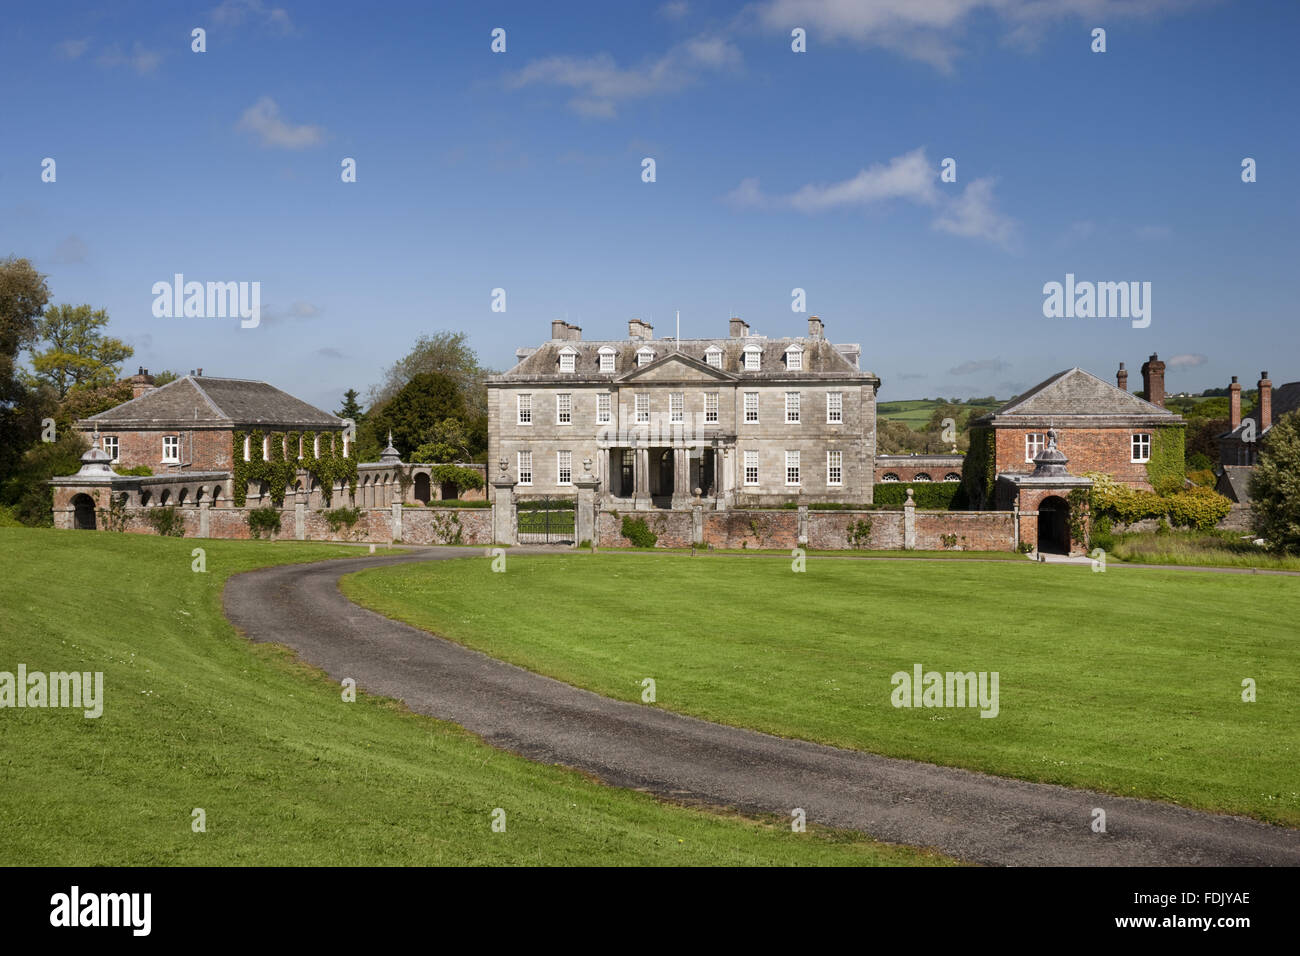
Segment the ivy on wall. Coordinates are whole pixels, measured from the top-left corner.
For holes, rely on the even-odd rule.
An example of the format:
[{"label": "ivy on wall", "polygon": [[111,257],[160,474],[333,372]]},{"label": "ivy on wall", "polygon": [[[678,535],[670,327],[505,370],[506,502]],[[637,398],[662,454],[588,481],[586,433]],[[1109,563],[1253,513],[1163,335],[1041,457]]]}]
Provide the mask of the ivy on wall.
[{"label": "ivy on wall", "polygon": [[970,445],[963,463],[961,486],[967,506],[976,510],[986,508],[993,501],[996,479],[996,446],[995,429],[985,426],[977,426],[969,430]]},{"label": "ivy on wall", "polygon": [[[330,505],[335,483],[346,481],[351,495],[355,496],[358,475],[356,460],[344,457],[335,442],[336,432],[320,433],[322,449],[319,457],[314,454],[317,432],[268,432],[254,430],[249,432],[234,431],[233,501],[237,507],[245,507],[248,482],[256,480],[266,482],[272,502],[282,508],[287,489],[299,470],[306,471],[318,484],[324,503]],[[244,458],[244,443],[246,436],[249,440],[250,459]],[[303,458],[295,458],[300,438],[303,446]],[[263,444],[269,444],[269,458],[263,458]],[[285,450],[287,445],[291,457],[286,461]],[[263,442],[269,436],[270,442]]]},{"label": "ivy on wall", "polygon": [[1158,494],[1167,495],[1182,490],[1185,478],[1185,437],[1181,428],[1164,427],[1154,429],[1152,433],[1150,458],[1146,464],[1147,475],[1152,487]]}]

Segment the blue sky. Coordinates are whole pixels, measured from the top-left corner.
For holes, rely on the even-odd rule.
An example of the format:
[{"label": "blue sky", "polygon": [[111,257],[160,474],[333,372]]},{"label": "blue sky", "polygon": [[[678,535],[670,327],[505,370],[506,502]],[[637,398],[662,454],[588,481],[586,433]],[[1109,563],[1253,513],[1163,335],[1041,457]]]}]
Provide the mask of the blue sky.
[{"label": "blue sky", "polygon": [[[54,300],[107,308],[113,332],[136,346],[134,365],[264,379],[332,410],[344,388],[364,390],[423,333],[465,329],[486,365],[508,368],[517,348],[548,338],[550,319],[568,317],[590,338],[624,336],[629,316],[649,317],[664,336],[680,308],[683,336],[724,335],[729,312],[767,335],[803,334],[807,316],[790,311],[791,289],[802,287],[833,340],[863,343],[863,365],[883,378],[882,399],[1010,394],[1074,364],[1110,378],[1121,359],[1134,372],[1153,350],[1168,361],[1171,391],[1253,381],[1265,367],[1277,383],[1298,379],[1295,274],[1300,259],[1296,103],[1300,6],[1293,2],[1055,0],[762,0],[756,3],[339,4],[227,0],[220,4],[114,2],[29,4],[8,16],[0,47],[6,101],[0,161],[0,255],[27,255],[49,276]],[[153,317],[151,287],[180,271],[188,280],[261,282],[263,324],[244,330],[237,319]],[[1043,283],[1078,280],[1152,282],[1152,324],[1139,330],[1123,319],[1046,319]],[[190,52],[192,28],[207,29],[207,53]],[[342,158],[356,158],[357,183],[340,182]],[[1242,158],[1257,160],[1258,182],[1241,182]],[[792,28],[807,30],[807,53],[791,52]],[[939,181],[943,158],[957,160],[957,182]],[[56,159],[57,182],[40,181],[44,157]],[[491,52],[491,30],[506,30],[506,53]],[[1106,53],[1091,52],[1093,28],[1106,29]],[[657,181],[642,182],[642,158],[655,158]],[[496,287],[506,289],[506,313],[489,308]]]}]

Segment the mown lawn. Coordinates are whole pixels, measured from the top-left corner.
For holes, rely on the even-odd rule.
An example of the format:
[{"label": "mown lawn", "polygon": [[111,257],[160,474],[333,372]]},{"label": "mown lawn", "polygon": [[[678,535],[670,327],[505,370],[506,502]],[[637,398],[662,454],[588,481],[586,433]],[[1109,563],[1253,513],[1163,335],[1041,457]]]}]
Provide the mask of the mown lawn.
[{"label": "mown lawn", "polygon": [[[1300,815],[1300,578],[1114,568],[1106,572],[1028,562],[851,561],[808,558],[806,573],[792,573],[789,559],[600,553],[557,557],[511,556],[502,575],[484,558],[372,571],[344,578],[344,591],[360,603],[533,670],[617,698],[639,702],[645,677],[656,680],[657,706],[772,733],[1033,780],[1094,788],[1297,825]],[[926,671],[997,671],[1000,676],[1000,715],[982,719],[976,709],[893,708],[891,675],[920,663]],[[1242,702],[1242,680],[1256,681],[1258,702]]]},{"label": "mown lawn", "polygon": [[[360,554],[356,548],[317,544],[183,540],[136,535],[5,528],[0,536],[0,671],[103,670],[106,704],[98,720],[67,709],[0,709],[0,865],[765,864],[926,864],[951,862],[942,857],[814,827],[795,835],[783,818],[750,818],[664,804],[642,794],[605,787],[573,772],[537,765],[490,748],[454,726],[409,713],[393,702],[359,695],[357,703],[343,703],[338,686],[281,648],[247,643],[220,614],[220,595],[227,575],[261,566]],[[192,548],[206,548],[206,574],[192,572]],[[192,809],[206,810],[207,833],[191,832]],[[506,810],[506,832],[491,832],[491,813]]]}]

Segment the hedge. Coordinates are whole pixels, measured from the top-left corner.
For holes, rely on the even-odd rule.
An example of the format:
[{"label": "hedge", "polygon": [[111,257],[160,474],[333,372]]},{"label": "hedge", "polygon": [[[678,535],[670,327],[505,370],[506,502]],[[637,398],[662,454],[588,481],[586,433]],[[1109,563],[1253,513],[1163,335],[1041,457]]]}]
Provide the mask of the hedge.
[{"label": "hedge", "polygon": [[935,510],[949,510],[963,505],[966,500],[961,482],[891,482],[875,484],[873,495],[876,507],[902,508],[906,501],[907,488],[912,488],[914,504],[917,508]]}]

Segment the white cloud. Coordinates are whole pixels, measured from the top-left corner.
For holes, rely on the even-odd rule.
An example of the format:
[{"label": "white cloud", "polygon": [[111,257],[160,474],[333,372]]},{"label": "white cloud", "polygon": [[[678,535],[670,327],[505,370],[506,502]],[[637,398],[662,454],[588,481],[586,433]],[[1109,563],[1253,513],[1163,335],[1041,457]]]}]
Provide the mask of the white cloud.
[{"label": "white cloud", "polygon": [[704,70],[716,71],[737,66],[742,59],[739,50],[727,40],[714,37],[698,37],[674,47],[658,59],[648,61],[637,67],[620,67],[611,55],[604,53],[589,57],[555,56],[531,62],[507,79],[507,88],[515,89],[533,85],[568,87],[576,94],[569,102],[570,108],[584,116],[605,119],[616,117],[619,102],[680,91],[693,83]]},{"label": "white cloud", "polygon": [[997,372],[1010,368],[1009,364],[998,358],[979,360],[968,360],[948,370],[950,375],[964,375],[985,372]]},{"label": "white cloud", "polygon": [[292,24],[288,12],[283,8],[268,6],[260,0],[224,0],[211,13],[212,21],[218,25],[236,27],[249,20],[254,20],[285,33],[292,32]]},{"label": "white cloud", "polygon": [[144,48],[138,41],[133,43],[131,54],[124,53],[121,47],[115,44],[108,48],[95,60],[98,64],[105,67],[114,68],[120,66],[128,66],[141,76],[151,72],[157,67],[161,60],[161,54]]},{"label": "white cloud", "polygon": [[1014,222],[996,210],[993,193],[994,179],[982,178],[970,182],[960,196],[951,202],[934,222],[934,228],[962,237],[985,239],[1005,246],[1012,240],[1015,230]]},{"label": "white cloud", "polygon": [[82,56],[88,48],[90,43],[89,38],[83,39],[69,39],[62,41],[56,45],[55,49],[61,56],[67,59],[76,59]]},{"label": "white cloud", "polygon": [[665,3],[658,8],[658,13],[662,16],[669,19],[679,20],[685,17],[689,12],[689,4],[684,0],[670,0],[670,2]]},{"label": "white cloud", "polygon": [[1184,368],[1197,367],[1206,364],[1208,360],[1207,356],[1199,353],[1187,353],[1175,355],[1166,360],[1166,365],[1171,368]]},{"label": "white cloud", "polygon": [[923,147],[911,152],[894,158],[884,164],[876,164],[863,169],[849,179],[830,184],[808,184],[791,194],[783,196],[769,196],[762,193],[757,177],[745,179],[725,198],[734,206],[774,207],[790,207],[809,213],[845,206],[864,205],[895,198],[903,198],[931,206],[939,200],[939,193],[935,183],[938,171],[930,164]]},{"label": "white cloud", "polygon": [[763,0],[755,9],[759,24],[768,30],[788,34],[795,25],[808,29],[810,43],[846,43],[884,48],[931,65],[942,72],[951,72],[960,53],[964,30],[980,15],[995,15],[1008,27],[1007,41],[1031,47],[1048,24],[1066,19],[1107,26],[1114,21],[1183,10],[1192,5],[1194,0]]},{"label": "white cloud", "polygon": [[236,128],[253,133],[259,137],[263,146],[290,149],[300,149],[317,145],[323,141],[324,131],[322,127],[310,125],[292,125],[281,119],[279,107],[271,97],[265,95],[243,113]]},{"label": "white cloud", "polygon": [[736,208],[793,209],[810,214],[843,207],[862,207],[885,201],[899,199],[937,210],[933,228],[959,236],[984,239],[1006,246],[1015,234],[1015,223],[995,209],[992,179],[973,180],[956,198],[949,198],[937,185],[938,171],[922,147],[887,161],[864,168],[851,178],[831,184],[808,184],[789,194],[770,195],[763,192],[758,177],[745,178],[722,200]]}]

